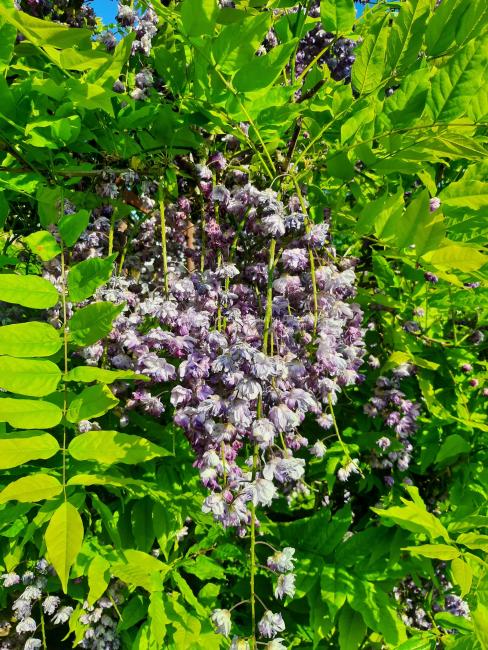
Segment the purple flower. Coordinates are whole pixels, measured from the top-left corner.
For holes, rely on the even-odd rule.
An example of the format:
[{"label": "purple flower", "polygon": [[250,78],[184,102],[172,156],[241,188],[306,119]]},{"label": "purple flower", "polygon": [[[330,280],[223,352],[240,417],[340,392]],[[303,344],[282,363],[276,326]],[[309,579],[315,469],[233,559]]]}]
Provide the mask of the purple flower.
[{"label": "purple flower", "polygon": [[434,274],[430,272],[425,272],[424,275],[424,277],[426,281],[431,283],[434,284],[438,283],[438,277]]},{"label": "purple flower", "polygon": [[282,255],[282,262],[285,268],[292,271],[301,271],[307,268],[309,263],[308,255],[306,250],[301,248],[294,248],[285,250]]},{"label": "purple flower", "polygon": [[429,208],[430,212],[434,212],[435,211],[439,208],[441,204],[441,200],[437,197],[434,197],[430,199],[429,204]]},{"label": "purple flower", "polygon": [[285,625],[281,613],[274,613],[267,609],[258,624],[258,629],[261,636],[265,638],[273,638],[278,633],[284,631]]},{"label": "purple flower", "polygon": [[60,624],[66,623],[70,618],[73,612],[73,608],[69,606],[63,606],[52,616],[51,620],[55,625]]},{"label": "purple flower", "polygon": [[42,604],[43,609],[45,614],[50,615],[54,614],[54,613],[59,606],[60,602],[60,598],[56,596],[50,595],[45,598]]},{"label": "purple flower", "polygon": [[298,415],[287,406],[284,403],[271,408],[269,414],[269,418],[273,423],[278,431],[285,432],[297,427],[300,423],[300,419]]},{"label": "purple flower", "polygon": [[318,458],[323,458],[327,450],[326,446],[322,441],[318,440],[314,444],[310,449],[310,453],[314,456]]},{"label": "purple flower", "polygon": [[264,418],[255,421],[252,426],[252,436],[255,442],[263,449],[273,444],[276,434],[276,430],[273,424],[268,420]]},{"label": "purple flower", "polygon": [[286,231],[285,227],[285,223],[283,218],[279,213],[274,213],[262,218],[262,227],[264,234],[269,235],[273,237],[279,237],[284,235]]},{"label": "purple flower", "polygon": [[287,573],[293,571],[294,567],[294,561],[293,557],[295,553],[295,549],[291,547],[286,547],[281,551],[277,551],[271,556],[267,557],[267,566],[273,571],[280,573]]},{"label": "purple flower", "polygon": [[293,597],[295,593],[295,575],[291,573],[279,575],[274,592],[275,598],[283,599],[286,596]]},{"label": "purple flower", "polygon": [[3,581],[3,586],[6,588],[16,585],[20,583],[20,576],[17,574],[12,572],[10,573],[2,574],[0,577]]},{"label": "purple flower", "polygon": [[391,442],[389,438],[385,437],[380,437],[376,442],[376,443],[380,449],[385,450],[389,448],[391,444]]},{"label": "purple flower", "polygon": [[37,627],[36,621],[29,616],[24,618],[17,624],[16,629],[17,634],[22,634],[36,631]]}]

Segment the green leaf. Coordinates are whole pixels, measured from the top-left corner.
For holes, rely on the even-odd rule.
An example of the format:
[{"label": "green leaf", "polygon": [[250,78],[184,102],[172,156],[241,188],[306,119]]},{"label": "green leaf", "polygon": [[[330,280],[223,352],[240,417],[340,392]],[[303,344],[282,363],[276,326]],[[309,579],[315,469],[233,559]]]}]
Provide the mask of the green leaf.
[{"label": "green leaf", "polygon": [[475,610],[471,612],[471,617],[473,621],[474,629],[482,649],[485,650],[488,646],[488,606],[483,603],[478,601],[478,604]]},{"label": "green leaf", "polygon": [[388,118],[388,129],[392,127],[396,129],[404,127],[406,128],[411,127],[415,120],[421,116],[425,107],[430,86],[431,68],[417,70],[402,79],[400,86],[391,96],[387,97],[383,105],[383,110],[382,117]]},{"label": "green leaf", "polygon": [[204,34],[212,34],[214,30],[218,9],[216,0],[184,0],[181,5],[181,18],[183,30],[188,36],[200,36]]},{"label": "green leaf", "polygon": [[370,30],[364,40],[356,49],[356,58],[352,68],[352,84],[359,94],[366,94],[375,90],[382,81],[385,65],[385,60],[388,31],[388,25],[387,16],[384,19],[373,24]]},{"label": "green leaf", "polygon": [[423,545],[403,547],[402,550],[411,552],[414,555],[419,555],[423,557],[445,560],[450,560],[459,557],[460,553],[456,547],[443,544],[427,544]]},{"label": "green leaf", "polygon": [[77,423],[83,420],[88,420],[102,415],[117,405],[119,401],[113,394],[107,386],[98,384],[96,385],[87,387],[77,396],[70,402],[66,415],[66,419],[70,422]]},{"label": "green leaf", "polygon": [[[128,629],[136,624],[144,618],[145,618],[148,611],[147,598],[143,597],[142,594],[135,594],[129,601],[122,611],[122,617],[117,626],[117,631],[121,632],[122,631]],[[150,595],[157,594],[161,592],[154,592]]]},{"label": "green leaf", "polygon": [[[201,580],[205,581],[214,579],[217,580],[223,580],[226,578],[226,574],[223,568],[216,562],[207,556],[200,555],[193,559],[188,561],[183,565],[185,572],[190,573],[196,576]],[[159,504],[155,504],[157,507]]]},{"label": "green leaf", "polygon": [[4,4],[0,4],[0,15],[9,23],[13,25],[24,35],[26,39],[39,46],[50,45],[60,48],[76,45],[90,47],[90,43],[92,36],[91,30],[87,29],[74,28],[66,26],[50,21],[43,20],[12,8],[7,8]]},{"label": "green leaf", "polygon": [[60,482],[54,477],[47,474],[39,473],[23,477],[11,483],[0,492],[0,504],[13,500],[26,503],[31,503],[43,500],[48,500],[58,495],[62,492],[63,488]]},{"label": "green leaf", "polygon": [[52,224],[57,223],[62,213],[61,207],[62,197],[62,188],[58,186],[54,187],[50,187],[43,185],[39,185],[36,194],[36,199],[38,203],[38,210],[41,224],[44,228]]},{"label": "green leaf", "polygon": [[440,192],[439,197],[441,201],[442,210],[446,217],[450,237],[464,241],[477,241],[481,244],[485,243],[486,238],[485,234],[486,222],[488,215],[488,183],[481,181],[462,178],[460,181],[451,183]]},{"label": "green leaf", "polygon": [[360,235],[374,232],[380,238],[385,224],[392,219],[397,218],[402,214],[404,205],[403,194],[401,187],[395,194],[391,195],[386,194],[370,202],[362,209],[357,225],[357,230]]},{"label": "green leaf", "polygon": [[164,604],[162,591],[153,591],[150,596],[150,601],[148,610],[148,614],[151,630],[151,636],[155,639],[157,643],[162,644],[166,636],[166,626],[171,622],[166,613]]},{"label": "green leaf", "polygon": [[168,451],[141,437],[133,435],[119,433],[115,431],[91,431],[80,435],[73,439],[69,446],[69,452],[72,457],[78,460],[89,460],[109,465],[114,463],[135,464],[147,461],[157,457],[172,455]]},{"label": "green leaf", "polygon": [[163,492],[152,489],[149,483],[146,481],[118,476],[111,476],[104,473],[104,475],[93,473],[87,474],[77,474],[68,480],[68,485],[74,485],[91,486],[93,485],[117,487],[149,494],[158,498],[164,500],[165,496]]},{"label": "green leaf", "polygon": [[433,650],[434,646],[433,643],[435,642],[433,637],[429,634],[416,634],[415,636],[409,639],[396,647],[396,650]]},{"label": "green leaf", "polygon": [[69,299],[73,302],[80,302],[93,295],[97,288],[106,283],[111,277],[113,270],[113,263],[118,254],[113,254],[104,259],[98,258],[91,258],[83,261],[72,267],[68,274],[67,282],[69,293]]},{"label": "green leaf", "polygon": [[155,579],[161,580],[169,570],[168,566],[151,555],[138,550],[128,549],[124,549],[124,561],[112,565],[111,573],[130,585],[141,587],[150,592],[154,591],[154,585]]},{"label": "green leaf", "polygon": [[355,9],[353,0],[321,0],[320,5],[320,14],[322,26],[325,31],[343,35],[351,30],[355,19]]},{"label": "green leaf", "polygon": [[473,625],[471,621],[463,616],[457,616],[448,612],[440,612],[434,615],[435,622],[445,628],[458,630],[464,632],[468,632],[473,630]]},{"label": "green leaf", "polygon": [[281,73],[283,69],[288,62],[290,56],[294,50],[298,39],[295,39],[285,44],[280,45],[274,48],[267,54],[259,57],[255,57],[253,61],[243,66],[233,77],[233,85],[236,90],[242,92],[250,92],[259,90],[270,86],[277,78]]},{"label": "green leaf", "polygon": [[62,340],[58,331],[51,325],[47,323],[37,322],[27,322],[18,324],[6,325],[0,328],[0,354],[8,354],[13,357],[39,357],[50,356],[56,353],[62,347]]},{"label": "green leaf", "polygon": [[45,309],[53,307],[56,305],[59,299],[58,293],[54,286],[46,279],[36,276],[23,276],[12,274],[4,274],[0,276],[0,300],[6,302],[20,305],[28,308]]},{"label": "green leaf", "polygon": [[451,0],[437,6],[427,26],[425,33],[425,38],[427,54],[432,57],[437,57],[451,49],[455,51],[467,41],[476,37],[484,31],[488,18],[488,6],[484,0],[472,0],[468,3],[463,0]]},{"label": "green leaf", "polygon": [[38,256],[44,261],[49,261],[61,253],[61,248],[51,233],[42,230],[30,234],[30,235],[24,238],[24,243]]},{"label": "green leaf", "polygon": [[472,532],[467,533],[461,533],[456,540],[457,544],[462,544],[466,546],[471,549],[485,551],[483,552],[488,553],[488,535],[484,535]]},{"label": "green leaf", "polygon": [[445,234],[442,215],[429,212],[429,193],[425,190],[412,201],[403,214],[395,211],[382,229],[380,238],[396,248],[401,249],[414,246],[418,257],[428,251],[437,248]]},{"label": "green leaf", "polygon": [[424,508],[413,502],[405,502],[404,507],[396,506],[386,509],[372,508],[372,511],[376,513],[379,517],[389,520],[407,530],[414,532],[426,534],[430,538],[442,537],[447,543],[450,539],[447,531],[438,519]]},{"label": "green leaf", "polygon": [[361,645],[366,633],[366,626],[361,615],[352,609],[346,604],[341,610],[339,616],[339,622],[338,626],[339,630],[339,644],[340,650],[357,650]]},{"label": "green leaf", "polygon": [[483,86],[488,64],[488,33],[479,39],[471,41],[450,58],[448,62],[440,68],[432,78],[431,93],[428,102],[433,118],[436,122],[446,123],[468,113],[470,103],[473,98]]},{"label": "green leaf", "polygon": [[100,555],[95,555],[88,568],[87,575],[89,590],[87,598],[89,605],[93,605],[105,592],[110,582],[110,563]]},{"label": "green leaf", "polygon": [[320,586],[322,598],[327,604],[331,618],[335,618],[336,614],[342,607],[346,601],[347,595],[353,592],[354,586],[354,580],[349,571],[342,567],[336,565],[334,566],[325,566],[322,571],[321,575]]},{"label": "green leaf", "polygon": [[[127,380],[134,379],[146,381],[149,379],[146,376],[138,374],[130,370],[107,370],[92,366],[79,366],[69,371],[66,375],[62,376],[65,382],[72,381],[88,383],[96,381],[102,383],[109,384],[119,380]],[[0,329],[0,342],[1,340],[1,327]]]},{"label": "green leaf", "polygon": [[350,606],[355,610],[360,613],[368,627],[382,635],[387,643],[391,644],[396,648],[400,642],[406,639],[406,632],[404,624],[399,618],[387,595],[382,591],[380,587],[373,583],[361,580],[356,580],[353,592],[349,594],[347,599]]},{"label": "green leaf", "polygon": [[451,434],[443,442],[436,456],[435,461],[436,463],[440,463],[446,460],[451,460],[461,454],[468,454],[471,450],[471,446],[460,434]]},{"label": "green leaf", "polygon": [[62,217],[58,224],[58,229],[61,237],[68,248],[69,247],[73,246],[87,227],[90,219],[90,214],[88,210],[81,210],[73,214],[67,214]]},{"label": "green leaf", "polygon": [[112,328],[112,321],[124,310],[124,304],[116,305],[106,302],[98,302],[89,305],[77,311],[68,322],[69,333],[71,342],[79,346],[88,346],[93,344],[106,337],[110,332]]},{"label": "green leaf", "polygon": [[172,576],[185,601],[196,611],[199,616],[205,617],[207,613],[206,609],[201,605],[188,584],[184,578],[179,573],[175,571]]},{"label": "green leaf", "polygon": [[45,540],[48,556],[61,582],[64,593],[67,593],[67,587],[70,570],[75,561],[82,546],[84,530],[82,521],[77,509],[69,502],[64,502],[54,513],[48,525],[45,535]]},{"label": "green leaf", "polygon": [[148,552],[152,549],[156,537],[153,526],[152,515],[152,509],[153,505],[152,500],[148,497],[144,497],[137,500],[134,504],[131,511],[131,519],[132,531],[136,546],[141,550]]},{"label": "green leaf", "polygon": [[430,251],[422,256],[423,260],[434,267],[442,271],[451,271],[455,269],[466,272],[475,271],[479,269],[488,262],[488,256],[481,253],[475,248],[467,245],[455,244],[446,239],[444,245],[436,250]]},{"label": "green leaf", "polygon": [[33,431],[17,431],[12,433],[0,435],[0,469],[8,469],[26,464],[33,460],[46,459],[50,458],[56,454],[60,448],[58,442],[51,434],[41,431],[31,430]]},{"label": "green leaf", "polygon": [[[17,34],[17,30],[12,25],[6,24],[2,24],[0,27],[0,70],[3,71],[10,62],[14,49]],[[0,228],[2,224],[0,218]]]},{"label": "green leaf", "polygon": [[[9,204],[7,200],[3,191],[0,191],[0,228],[3,228],[9,213]],[[0,40],[1,38],[1,32],[2,28],[0,28]]]},{"label": "green leaf", "polygon": [[57,405],[40,400],[33,400],[6,398],[1,398],[0,405],[0,422],[8,422],[11,426],[16,428],[37,429],[38,427],[47,428],[51,428],[57,425],[61,421],[62,415],[62,411]]},{"label": "green leaf", "polygon": [[388,40],[386,56],[387,62],[387,69],[390,71],[396,71],[396,76],[398,76],[399,71],[412,65],[416,61],[421,48],[424,34],[426,21],[430,11],[430,0],[407,0],[407,2],[402,3],[397,17],[394,22],[390,36]]},{"label": "green leaf", "polygon": [[39,397],[45,396],[55,391],[61,378],[61,371],[56,364],[47,360],[22,359],[6,356],[0,356],[0,387],[7,391],[18,394]]},{"label": "green leaf", "polygon": [[[226,74],[230,74],[236,71],[247,63],[255,58],[255,54],[267,33],[271,19],[269,12],[264,12],[253,16],[247,17],[238,23],[225,26],[213,43],[212,48],[212,55],[215,62],[222,72]],[[239,31],[239,39],[236,39],[236,27]]]},{"label": "green leaf", "polygon": [[462,558],[454,558],[451,564],[451,571],[454,583],[460,587],[461,591],[460,595],[462,599],[470,591],[473,577],[473,572],[470,566]]}]

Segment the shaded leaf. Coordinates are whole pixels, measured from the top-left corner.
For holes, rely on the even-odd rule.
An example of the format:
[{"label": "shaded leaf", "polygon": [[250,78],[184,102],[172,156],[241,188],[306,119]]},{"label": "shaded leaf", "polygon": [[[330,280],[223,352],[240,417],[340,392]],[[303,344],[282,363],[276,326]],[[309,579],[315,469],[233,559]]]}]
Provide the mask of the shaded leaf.
[{"label": "shaded leaf", "polygon": [[97,385],[86,388],[70,402],[66,415],[66,419],[70,422],[77,423],[83,420],[88,420],[102,415],[117,405],[119,401],[106,385]]}]

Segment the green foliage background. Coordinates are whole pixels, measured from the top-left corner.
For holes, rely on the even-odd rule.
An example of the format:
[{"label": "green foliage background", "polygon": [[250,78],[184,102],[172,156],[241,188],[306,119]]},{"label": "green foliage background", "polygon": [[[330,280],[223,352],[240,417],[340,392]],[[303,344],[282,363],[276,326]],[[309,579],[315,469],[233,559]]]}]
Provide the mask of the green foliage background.
[{"label": "green foliage background", "polygon": [[[57,224],[65,252],[76,242],[100,197],[72,189],[81,178],[97,178],[102,168],[132,169],[164,181],[169,198],[177,197],[178,154],[213,150],[217,135],[232,133],[249,153],[251,174],[284,192],[305,186],[315,220],[329,207],[337,249],[360,258],[359,302],[376,328],[368,334],[368,344],[382,360],[381,374],[401,363],[413,362],[419,371],[407,382],[410,395],[424,404],[411,472],[419,489],[398,484],[388,491],[374,473],[367,471],[351,485],[351,501],[339,508],[316,508],[312,501],[277,507],[261,522],[265,540],[297,548],[297,595],[285,611],[290,647],[311,648],[428,650],[438,647],[475,650],[488,647],[488,586],[485,554],[488,548],[486,409],[482,391],[487,362],[471,339],[473,332],[486,327],[487,110],[488,6],[484,0],[444,0],[436,10],[431,0],[377,3],[356,20],[352,1],[322,1],[322,22],[331,32],[360,39],[351,84],[335,83],[318,63],[294,83],[286,72],[300,38],[311,26],[301,13],[284,15],[271,11],[292,4],[284,0],[238,3],[237,9],[219,9],[214,0],[187,0],[169,7],[154,3],[161,23],[149,63],[165,80],[165,92],[140,103],[112,92],[113,83],[124,73],[130,86],[140,65],[130,57],[132,35],[125,36],[111,54],[84,29],[72,29],[23,14],[0,0],[0,224],[4,227],[0,260],[0,300],[40,311],[61,302],[81,303],[110,278],[114,258],[84,261],[67,271],[67,283],[58,290],[38,276],[44,262],[62,254],[48,228]],[[227,643],[214,633],[208,618],[213,607],[227,607],[248,596],[248,543],[220,529],[201,510],[203,494],[187,443],[172,422],[136,416],[124,434],[115,432],[117,400],[107,387],[116,379],[133,380],[134,373],[68,366],[70,352],[106,337],[119,308],[105,302],[78,307],[62,331],[37,321],[0,327],[0,486],[0,545],[3,570],[10,571],[47,553],[59,577],[51,580],[80,605],[70,621],[70,644],[82,638],[81,602],[99,599],[113,575],[128,584],[119,624],[124,649],[223,648]],[[437,613],[432,630],[421,632],[405,625],[391,590],[408,575],[434,579],[437,560],[445,561],[450,580],[471,608],[470,620]],[[338,424],[349,455],[366,458],[381,433],[379,424],[362,414],[380,370],[367,372],[367,382],[349,392],[337,408]],[[332,492],[345,450],[337,441],[330,445],[325,463],[311,463],[311,479],[325,480]],[[95,435],[75,436],[75,423],[95,416],[110,435],[98,449]],[[257,60],[255,53],[272,23],[282,44]],[[175,537],[188,516],[197,524],[192,538],[181,545]],[[60,215],[58,205],[67,198],[77,205],[77,220]],[[402,326],[423,308],[420,332],[408,333]],[[473,388],[459,367],[470,362],[480,385]],[[429,197],[440,197],[440,210],[429,213]],[[424,281],[425,271],[441,278],[435,287]],[[120,216],[133,209],[114,199]],[[248,621],[243,613],[237,624],[245,635]],[[148,553],[155,544],[162,550],[158,560]],[[250,123],[248,136],[238,127],[240,121]],[[16,44],[18,30],[26,39]],[[464,284],[481,282],[476,290]]]}]

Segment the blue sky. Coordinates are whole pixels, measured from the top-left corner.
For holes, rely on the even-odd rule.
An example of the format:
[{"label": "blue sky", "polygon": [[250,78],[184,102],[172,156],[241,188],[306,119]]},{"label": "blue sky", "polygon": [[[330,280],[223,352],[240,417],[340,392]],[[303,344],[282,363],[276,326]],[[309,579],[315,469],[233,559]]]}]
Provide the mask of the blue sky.
[{"label": "blue sky", "polygon": [[[94,10],[97,15],[102,18],[104,23],[107,24],[114,22],[117,11],[117,0],[92,0],[91,4]],[[363,12],[364,6],[359,3],[356,3],[356,7],[359,15]]]},{"label": "blue sky", "polygon": [[104,24],[108,24],[114,22],[117,11],[117,4],[118,4],[116,0],[94,0],[90,3],[93,8],[97,16],[102,17]]}]

